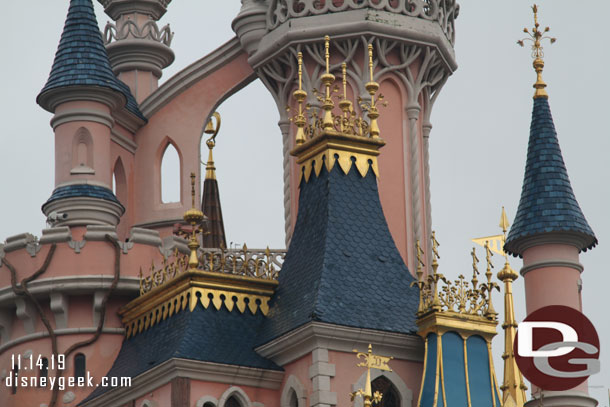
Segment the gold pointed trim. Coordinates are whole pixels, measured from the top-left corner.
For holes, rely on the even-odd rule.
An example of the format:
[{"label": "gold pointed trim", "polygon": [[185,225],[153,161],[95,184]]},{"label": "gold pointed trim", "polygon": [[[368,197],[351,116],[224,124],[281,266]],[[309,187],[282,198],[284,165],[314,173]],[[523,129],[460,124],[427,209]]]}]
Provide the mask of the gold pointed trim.
[{"label": "gold pointed trim", "polygon": [[467,407],[472,407],[471,396],[469,379],[468,364],[467,339],[468,338],[462,338],[463,340],[463,348],[464,360],[465,378],[467,397]]},{"label": "gold pointed trim", "polygon": [[140,333],[179,312],[187,310],[192,313],[199,302],[206,310],[212,305],[217,311],[224,305],[229,312],[251,313],[256,314],[259,310],[263,315],[267,315],[269,308],[268,302],[276,289],[278,282],[274,280],[261,279],[243,276],[206,272],[197,270],[185,272],[162,286],[157,287],[127,304],[118,311],[126,330],[126,337],[129,338]]},{"label": "gold pointed trim", "polygon": [[311,139],[292,150],[291,154],[297,157],[297,163],[302,164],[303,168],[301,175],[308,182],[313,171],[317,177],[320,173],[323,165],[330,172],[337,162],[344,174],[348,174],[353,165],[362,177],[366,176],[370,166],[376,176],[379,177],[379,171],[377,158],[380,148],[386,144],[381,138],[366,138],[344,134],[333,130],[325,130],[321,136]]}]

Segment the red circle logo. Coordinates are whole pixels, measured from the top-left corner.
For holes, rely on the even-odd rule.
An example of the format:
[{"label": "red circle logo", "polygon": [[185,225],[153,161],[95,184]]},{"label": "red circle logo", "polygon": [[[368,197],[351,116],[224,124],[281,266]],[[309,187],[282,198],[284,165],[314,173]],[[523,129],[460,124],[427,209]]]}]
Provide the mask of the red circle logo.
[{"label": "red circle logo", "polygon": [[513,348],[517,364],[523,375],[533,384],[541,389],[555,391],[567,390],[575,387],[583,382],[592,374],[599,372],[600,367],[599,362],[600,347],[598,335],[592,323],[580,312],[570,307],[555,305],[541,308],[530,314],[519,326]]}]

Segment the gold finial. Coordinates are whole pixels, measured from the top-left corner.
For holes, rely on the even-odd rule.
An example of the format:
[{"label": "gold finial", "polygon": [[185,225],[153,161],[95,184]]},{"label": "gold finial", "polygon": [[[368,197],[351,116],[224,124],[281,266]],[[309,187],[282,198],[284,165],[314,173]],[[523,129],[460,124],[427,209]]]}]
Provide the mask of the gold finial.
[{"label": "gold finial", "polygon": [[340,132],[347,132],[350,126],[350,121],[353,109],[352,106],[352,102],[347,99],[347,65],[344,61],[341,66],[342,70],[342,78],[343,92],[343,96],[339,103],[339,107],[341,108],[342,112],[342,117],[340,121]]},{"label": "gold finial", "polygon": [[472,263],[473,272],[473,276],[471,281],[474,289],[476,289],[478,284],[478,279],[477,277],[480,273],[478,269],[478,264],[479,260],[476,254],[476,250],[474,246],[471,253],[471,254],[473,262]]},{"label": "gold finial", "polygon": [[190,175],[191,181],[191,186],[192,208],[187,210],[184,214],[183,218],[191,227],[188,233],[189,241],[188,246],[191,251],[189,259],[189,270],[193,270],[196,269],[199,263],[197,256],[197,250],[199,246],[199,243],[197,239],[197,235],[201,230],[201,223],[205,217],[202,211],[196,208],[195,203],[195,188],[196,174],[192,172]]},{"label": "gold finial", "polygon": [[369,43],[368,47],[369,65],[369,70],[370,80],[365,86],[371,97],[370,107],[368,110],[368,116],[370,120],[370,133],[372,138],[379,138],[380,133],[377,121],[379,114],[376,104],[375,99],[375,95],[379,88],[379,84],[374,81],[373,68],[373,45]]},{"label": "gold finial", "polygon": [[361,108],[368,113],[367,115],[370,120],[369,127],[369,133],[371,138],[379,138],[380,131],[377,120],[379,116],[379,112],[377,106],[377,104],[381,102],[384,106],[387,106],[387,102],[382,102],[384,96],[380,94],[376,99],[376,94],[379,89],[379,84],[374,81],[373,62],[373,45],[368,43],[368,55],[369,63],[368,61],[370,81],[365,84],[365,88],[369,94],[371,98],[370,102],[365,103],[359,98]]},{"label": "gold finial", "polygon": [[[215,146],[215,139],[219,131],[221,124],[221,117],[218,112],[214,112],[212,116],[207,123],[205,128],[204,133],[210,135],[206,142],[206,144],[209,150],[208,156],[208,160],[206,166],[206,175],[205,179],[216,179],[215,168],[212,151]],[[213,122],[212,117],[216,120],[216,127]]]},{"label": "gold finial", "polygon": [[502,206],[502,210],[500,223],[499,225],[502,229],[504,234],[506,234],[507,231],[510,224],[507,217],[504,207],[505,206]]},{"label": "gold finial", "polygon": [[192,208],[195,208],[195,188],[196,174],[193,172],[192,171],[190,175],[191,181],[191,190],[192,204]]},{"label": "gold finial", "polygon": [[293,96],[298,104],[298,113],[295,117],[294,120],[297,127],[297,132],[295,141],[297,145],[303,144],[306,140],[304,129],[306,124],[306,120],[303,111],[303,103],[307,96],[307,92],[302,89],[302,73],[303,57],[302,52],[298,52],[297,56],[298,66],[298,89],[294,91]]},{"label": "gold finial", "polygon": [[521,46],[524,46],[524,41],[532,41],[532,56],[534,59],[533,66],[537,74],[537,78],[536,82],[533,86],[536,90],[534,95],[534,99],[542,97],[543,98],[548,98],[548,95],[545,89],[547,85],[542,78],[542,72],[544,67],[544,63],[543,59],[544,55],[541,43],[543,39],[549,39],[551,44],[555,42],[556,38],[546,36],[543,34],[547,32],[551,29],[547,27],[542,31],[539,30],[540,25],[538,21],[538,8],[535,3],[532,7],[534,18],[534,26],[531,32],[528,28],[524,28],[524,32],[528,34],[530,38],[525,38],[516,42]]},{"label": "gold finial", "polygon": [[353,352],[357,353],[357,358],[359,359],[363,358],[365,360],[355,365],[358,367],[365,367],[367,370],[366,380],[364,389],[360,389],[350,394],[352,402],[358,395],[362,397],[364,401],[364,407],[370,407],[374,401],[375,405],[380,402],[382,398],[382,394],[377,391],[373,394],[372,392],[371,383],[370,370],[375,369],[392,372],[392,369],[388,366],[388,362],[394,358],[392,357],[377,355],[373,354],[371,344],[369,344],[367,353],[360,352],[354,348]]},{"label": "gold finial", "polygon": [[432,265],[433,273],[436,274],[439,264],[438,265],[438,260],[440,257],[438,253],[438,249],[439,243],[436,238],[435,235],[435,231],[432,231],[431,237],[433,258]]},{"label": "gold finial", "polygon": [[418,315],[423,313],[425,311],[424,296],[424,289],[426,284],[423,278],[423,272],[422,265],[423,267],[423,262],[421,257],[423,253],[422,248],[421,250],[419,239],[416,243],[417,262],[418,264],[416,272],[417,277],[417,281],[412,282],[410,286],[418,286],[419,290],[419,296]]},{"label": "gold finial", "polygon": [[327,74],[330,73],[330,62],[329,64],[330,54],[329,50],[330,42],[330,36],[326,35],[325,36],[324,38],[325,42],[325,54],[326,72]]},{"label": "gold finial", "polygon": [[330,73],[330,54],[329,50],[330,44],[330,38],[327,34],[325,37],[325,53],[326,71],[320,78],[325,87],[325,97],[322,106],[323,112],[324,110],[322,124],[323,128],[328,130],[333,129],[334,125],[332,113],[333,107],[334,109],[334,104],[331,98],[331,86],[335,80],[335,76]]},{"label": "gold finial", "polygon": [[[525,386],[522,375],[516,363],[513,347],[514,342],[518,325],[515,318],[514,304],[512,292],[512,282],[518,278],[518,275],[511,267],[508,260],[508,256],[504,251],[505,263],[501,271],[497,273],[497,278],[504,283],[504,321],[502,325],[505,333],[504,344],[505,348],[502,357],[504,361],[503,385],[499,387],[503,392],[503,396],[502,405],[506,406],[523,407],[526,401]],[[502,244],[504,244],[509,224],[504,207],[502,207],[501,219],[499,225],[502,229],[503,233],[502,238]]]},{"label": "gold finial", "polygon": [[419,239],[416,242],[416,255],[418,264],[417,269],[420,272],[425,265],[423,262],[422,257],[422,256],[424,253],[421,247]]},{"label": "gold finial", "polygon": [[494,288],[499,290],[499,286],[494,282],[492,280],[492,274],[491,269],[494,268],[490,258],[494,255],[489,245],[489,240],[485,244],[486,255],[487,269],[485,274],[487,278],[487,283],[483,284],[484,288],[487,292],[487,306],[485,314],[486,317],[492,320],[495,320],[497,313],[493,307],[492,298],[492,292]]}]

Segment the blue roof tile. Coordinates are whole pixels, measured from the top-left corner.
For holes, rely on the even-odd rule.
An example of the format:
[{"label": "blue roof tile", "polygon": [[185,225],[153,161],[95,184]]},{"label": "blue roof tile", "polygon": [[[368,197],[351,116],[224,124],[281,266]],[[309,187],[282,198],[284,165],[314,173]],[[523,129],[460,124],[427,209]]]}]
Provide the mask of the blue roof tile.
[{"label": "blue roof tile", "polygon": [[270,303],[270,310],[259,343],[265,343],[310,321],[320,321],[339,325],[411,334],[417,332],[415,318],[419,298],[417,288],[410,286],[414,279],[403,262],[390,233],[379,200],[376,177],[370,169],[364,178],[353,168],[346,176],[336,164],[329,173],[324,166],[319,176],[312,174],[308,182],[302,181],[300,186],[299,211],[293,237],[279,276],[279,286]]},{"label": "blue roof tile", "polygon": [[521,255],[520,243],[525,239],[546,233],[557,232],[565,232],[579,236],[580,250],[586,250],[593,247],[597,244],[597,240],[582,212],[574,195],[563,159],[547,98],[535,98],[534,102],[525,173],[519,205],[515,220],[509,232],[505,246],[507,252],[514,255]]},{"label": "blue roof tile", "polygon": [[56,200],[75,197],[88,197],[102,199],[116,203],[120,205],[124,208],[123,206],[110,189],[101,186],[88,184],[75,184],[71,185],[68,185],[56,188],[53,192],[51,196],[42,207]]},{"label": "blue roof tile", "polygon": [[[253,350],[258,332],[265,318],[260,311],[253,315],[248,311],[241,314],[237,310],[229,311],[223,305],[218,311],[211,306],[205,310],[199,302],[191,313],[188,309],[180,311],[139,334],[124,340],[118,356],[106,377],[135,377],[173,358],[186,359],[279,371],[284,370],[273,362],[260,356]],[[90,395],[83,402],[97,397],[111,389],[99,387]]]},{"label": "blue roof tile", "polygon": [[38,98],[44,93],[52,89],[69,86],[100,86],[120,92],[126,99],[126,107],[129,111],[145,121],[146,119],[139,110],[138,105],[128,86],[118,79],[113,73],[97,22],[91,0],[71,0],[64,28],[49,77]]}]

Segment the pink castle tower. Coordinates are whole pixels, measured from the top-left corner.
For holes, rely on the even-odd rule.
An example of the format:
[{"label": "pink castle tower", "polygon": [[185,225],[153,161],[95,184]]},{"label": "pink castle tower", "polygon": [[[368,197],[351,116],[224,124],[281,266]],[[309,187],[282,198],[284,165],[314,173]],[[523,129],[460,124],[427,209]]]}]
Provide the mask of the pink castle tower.
[{"label": "pink castle tower", "polygon": [[347,64],[347,93],[356,99],[369,100],[370,96],[364,85],[368,82],[368,69],[363,65],[368,44],[373,44],[377,50],[374,61],[374,79],[380,83],[380,92],[388,103],[379,121],[387,143],[386,158],[380,164],[381,179],[380,186],[382,204],[392,235],[403,258],[412,272],[416,267],[414,247],[418,239],[428,256],[432,224],[429,167],[429,139],[432,126],[430,118],[434,102],[447,79],[457,67],[453,46],[455,39],[454,23],[460,11],[456,1],[347,1],[325,1],[305,0],[300,2],[244,0],[241,11],[233,22],[233,28],[249,56],[248,62],[273,96],[277,104],[284,147],[284,195],[286,243],[290,241],[296,220],[300,168],[288,152],[294,147],[295,134],[289,122],[290,114],[285,107],[296,108],[290,97],[295,88],[295,54],[300,51],[304,56],[303,85],[308,94],[307,102],[311,107],[307,117],[321,111],[323,103],[313,90],[323,88],[319,73],[323,70],[324,50],[315,42],[326,34],[330,36],[336,50],[331,61],[331,73],[339,74],[343,61]]},{"label": "pink castle tower", "polygon": [[[540,41],[542,36],[537,19],[532,35],[534,42],[534,68],[537,74],[529,142],[522,192],[517,213],[504,247],[506,252],[523,258],[523,266],[520,272],[524,278],[527,315],[548,305],[564,305],[582,312],[582,279],[583,267],[579,260],[579,253],[592,248],[598,243],[595,235],[584,217],[573,192],[561,152],[548,101],[548,95],[545,89],[546,85],[542,79],[543,62]],[[596,406],[598,401],[588,396],[587,386],[586,382],[569,391],[557,392],[541,390],[534,386],[532,390],[533,399],[528,402],[526,406],[539,406],[543,396],[543,405],[562,406]],[[537,9],[534,5],[535,19]]]}]

